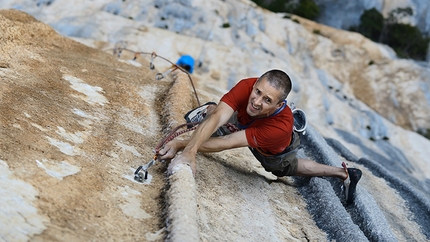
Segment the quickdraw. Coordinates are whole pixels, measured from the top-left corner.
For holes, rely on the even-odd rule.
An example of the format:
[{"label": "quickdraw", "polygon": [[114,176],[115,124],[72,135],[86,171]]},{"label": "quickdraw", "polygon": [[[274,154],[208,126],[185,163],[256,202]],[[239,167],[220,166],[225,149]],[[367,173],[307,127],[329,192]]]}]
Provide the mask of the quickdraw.
[{"label": "quickdraw", "polygon": [[[155,155],[154,155],[153,159],[146,164],[144,165],[139,166],[134,173],[134,180],[141,183],[148,179],[148,171],[149,167],[153,166],[158,158],[159,154],[159,151],[164,145],[172,140],[178,136],[182,134],[196,129],[199,123],[198,122],[194,122],[192,123],[185,123],[180,125],[175,128],[158,144],[154,150]],[[185,130],[177,131],[177,130],[185,126],[191,126],[191,128],[183,129]]]},{"label": "quickdraw", "polygon": [[155,77],[156,80],[160,80],[167,76],[170,73],[178,69],[187,75],[189,79],[193,89],[198,105],[199,106],[201,106],[196,90],[190,75],[189,72],[180,66],[163,57],[159,55],[154,52],[137,52],[126,48],[127,43],[124,41],[120,41],[115,44],[113,51],[113,54],[118,56],[116,57],[120,57],[124,50],[133,53],[134,53],[133,61],[137,60],[138,57],[142,55],[150,55],[150,68],[151,70],[155,69],[154,62],[154,61],[157,57],[171,64],[171,67],[166,70],[165,72],[161,73],[157,73]]}]

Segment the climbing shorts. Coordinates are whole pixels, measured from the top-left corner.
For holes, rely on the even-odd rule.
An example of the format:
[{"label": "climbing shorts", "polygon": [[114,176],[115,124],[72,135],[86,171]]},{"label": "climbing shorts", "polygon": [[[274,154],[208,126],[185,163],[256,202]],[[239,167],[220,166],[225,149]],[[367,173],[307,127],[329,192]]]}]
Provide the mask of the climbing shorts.
[{"label": "climbing shorts", "polygon": [[[296,155],[298,148],[300,144],[300,137],[299,132],[293,131],[292,140],[290,144],[285,150],[278,154],[270,156],[265,155],[260,152],[256,148],[248,147],[251,151],[256,159],[259,161],[266,171],[270,172],[279,177],[286,176],[290,176],[295,175],[297,171],[298,161]],[[227,123],[228,124],[232,124],[233,128],[228,125],[224,125],[219,128],[212,136],[213,137],[226,135],[234,132],[234,126],[237,126],[237,112],[235,112]]]},{"label": "climbing shorts", "polygon": [[298,160],[296,156],[298,148],[300,144],[300,137],[298,133],[294,131],[291,143],[284,151],[278,154],[271,156],[267,156],[262,154],[255,148],[249,147],[252,153],[265,169],[267,171],[279,177],[286,176],[291,176],[296,174],[298,164]]}]

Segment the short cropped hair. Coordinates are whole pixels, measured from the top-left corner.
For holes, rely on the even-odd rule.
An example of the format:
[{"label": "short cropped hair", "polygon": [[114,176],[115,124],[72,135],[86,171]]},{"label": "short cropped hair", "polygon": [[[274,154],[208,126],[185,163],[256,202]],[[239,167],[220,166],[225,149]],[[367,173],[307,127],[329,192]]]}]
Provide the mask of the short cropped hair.
[{"label": "short cropped hair", "polygon": [[290,92],[292,88],[292,82],[290,78],[284,71],[274,69],[268,71],[262,75],[260,76],[259,80],[262,79],[266,79],[270,85],[271,85],[275,88],[281,91],[281,96],[279,102],[281,102],[285,100]]}]

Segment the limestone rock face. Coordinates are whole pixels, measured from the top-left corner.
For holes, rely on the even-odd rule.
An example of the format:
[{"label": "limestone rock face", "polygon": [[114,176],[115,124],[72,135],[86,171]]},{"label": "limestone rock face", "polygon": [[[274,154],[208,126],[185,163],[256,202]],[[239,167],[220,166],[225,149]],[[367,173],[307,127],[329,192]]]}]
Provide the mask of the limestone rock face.
[{"label": "limestone rock face", "polygon": [[[351,82],[355,93],[372,108],[376,110],[382,115],[394,123],[411,130],[428,129],[427,108],[429,105],[429,94],[430,89],[429,85],[430,69],[409,62],[404,60],[398,60],[388,63],[377,63],[369,66],[352,78]],[[368,80],[374,80],[373,82]]]},{"label": "limestone rock face", "polygon": [[321,13],[317,20],[319,22],[336,28],[347,29],[351,26],[359,24],[361,14],[366,10],[373,8],[375,8],[387,17],[389,12],[397,8],[411,7],[414,13],[410,18],[403,20],[414,26],[416,26],[423,32],[429,32],[430,28],[430,5],[429,1],[423,0],[380,0],[372,1],[362,0],[345,2],[341,2],[333,0],[315,0],[315,3],[320,7]]},{"label": "limestone rock face", "polygon": [[319,44],[310,49],[316,66],[332,74],[336,79],[350,87],[355,96],[387,119],[394,123],[410,130],[427,129],[429,120],[427,114],[430,107],[430,67],[424,63],[420,63],[409,60],[395,58],[395,54],[386,46],[375,43],[358,34],[336,29],[301,18],[300,22],[310,31],[317,30],[319,34],[329,39],[320,38]]},{"label": "limestone rock face", "polygon": [[[0,187],[1,199],[0,237],[6,241],[21,241],[38,240],[49,241],[122,240],[161,239],[162,233],[158,227],[162,203],[158,203],[159,190],[163,187],[162,174],[152,173],[154,190],[141,191],[142,185],[133,183],[133,170],[151,155],[152,138],[159,130],[156,113],[152,112],[159,86],[164,91],[166,82],[160,82],[156,85],[152,82],[154,74],[138,73],[135,66],[118,61],[113,55],[91,48],[58,34],[54,29],[25,13],[15,10],[0,10]],[[148,227],[147,235],[141,232],[142,222]]]},{"label": "limestone rock face", "polygon": [[[10,241],[89,241],[163,241],[169,233],[167,225],[174,224],[165,220],[165,163],[158,162],[150,170],[150,178],[143,184],[133,181],[133,173],[137,167],[150,161],[155,147],[178,122],[169,120],[198,105],[188,81],[176,89],[172,87],[176,73],[156,81],[156,73],[163,73],[172,65],[158,57],[154,61],[155,69],[150,68],[150,55],[152,51],[174,62],[184,53],[195,57],[197,64],[192,77],[201,102],[219,101],[220,97],[241,78],[260,75],[269,69],[278,68],[286,71],[294,81],[293,90],[287,100],[306,112],[310,126],[297,156],[337,167],[344,161],[363,170],[363,180],[359,183],[357,197],[352,207],[345,206],[340,180],[320,177],[301,179],[288,177],[277,180],[274,175],[265,171],[246,147],[213,154],[197,155],[197,174],[195,178],[197,222],[200,240],[257,241],[329,240],[348,241],[405,241],[412,237],[418,241],[428,240],[430,179],[430,141],[411,130],[429,126],[428,67],[406,60],[397,60],[389,48],[374,43],[360,36],[292,16],[267,12],[246,1],[147,1],[140,3],[133,1],[1,1],[0,8],[13,7],[23,10],[0,10],[0,190],[1,194],[0,219],[0,237]],[[119,57],[113,55],[112,50],[119,41],[129,49]],[[134,62],[134,51],[143,52]],[[349,227],[348,231],[338,230],[343,226]]]},{"label": "limestone rock face", "polygon": [[[49,2],[18,1],[15,5],[5,2],[0,7],[16,7],[28,12],[49,25],[64,35],[99,42],[88,45],[100,48],[107,48],[119,41],[127,41],[130,48],[141,51],[156,51],[175,61],[182,54],[189,54],[196,59],[197,69],[194,76],[205,80],[203,85],[212,90],[214,86],[227,90],[243,77],[260,75],[270,68],[279,68],[289,72],[297,88],[321,90],[315,82],[324,82],[321,72],[328,74],[341,84],[345,97],[356,97],[393,123],[414,131],[430,128],[429,68],[427,64],[406,60],[397,60],[394,53],[389,47],[372,42],[358,34],[337,29],[294,16],[288,16],[284,14],[273,14],[258,7],[250,1],[183,1],[179,2],[159,1],[148,1],[144,3],[107,1],[63,3],[57,1]],[[388,8],[394,8],[391,3],[355,1],[328,15],[334,16],[338,13],[360,11],[373,5]],[[418,9],[425,9],[428,4],[421,1],[410,3]],[[305,109],[315,108],[305,103],[299,103]],[[312,99],[302,92],[300,100]],[[171,32],[181,34],[172,38]],[[328,0],[320,3],[329,4]],[[394,79],[386,77],[395,75]]]}]

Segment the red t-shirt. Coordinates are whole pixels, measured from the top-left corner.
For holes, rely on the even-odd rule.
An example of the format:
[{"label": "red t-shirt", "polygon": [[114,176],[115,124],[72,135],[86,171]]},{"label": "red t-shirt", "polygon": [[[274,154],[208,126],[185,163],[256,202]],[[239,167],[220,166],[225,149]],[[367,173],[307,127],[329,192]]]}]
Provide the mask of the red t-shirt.
[{"label": "red t-shirt", "polygon": [[278,114],[264,118],[256,119],[253,121],[246,111],[248,101],[254,85],[258,78],[247,78],[249,79],[244,79],[239,82],[227,93],[220,99],[233,109],[233,110],[238,112],[237,116],[239,124],[243,126],[249,125],[245,130],[247,140],[250,147],[257,148],[266,153],[272,154],[277,154],[283,151],[290,143],[292,135],[294,121],[292,112],[288,105]]}]

